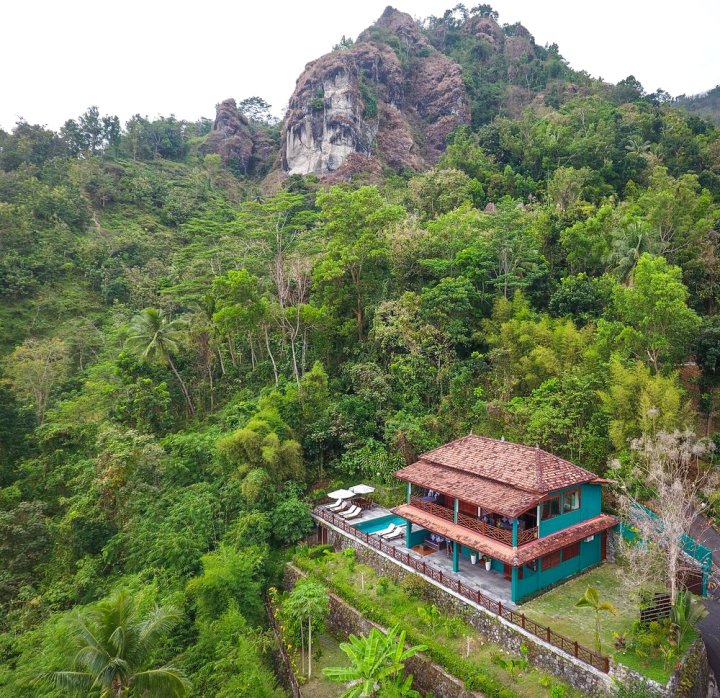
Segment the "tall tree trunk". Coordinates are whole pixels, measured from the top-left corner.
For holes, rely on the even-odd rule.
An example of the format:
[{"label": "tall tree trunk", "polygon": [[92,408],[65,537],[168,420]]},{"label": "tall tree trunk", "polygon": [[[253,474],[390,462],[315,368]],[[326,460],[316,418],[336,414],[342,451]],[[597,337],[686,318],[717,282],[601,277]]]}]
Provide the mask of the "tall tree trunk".
[{"label": "tall tree trunk", "polygon": [[310,615],[308,618],[308,678],[310,678],[312,674],[312,618]]},{"label": "tall tree trunk", "polygon": [[176,368],[174,363],[168,353],[168,362],[171,368],[171,369],[180,385],[182,391],[186,401],[188,414],[192,417],[195,411],[190,395],[185,384]]},{"label": "tall tree trunk", "polygon": [[278,373],[276,363],[270,346],[267,325],[265,325],[264,328],[265,342],[266,346],[273,368],[275,384],[276,386],[279,384]]}]

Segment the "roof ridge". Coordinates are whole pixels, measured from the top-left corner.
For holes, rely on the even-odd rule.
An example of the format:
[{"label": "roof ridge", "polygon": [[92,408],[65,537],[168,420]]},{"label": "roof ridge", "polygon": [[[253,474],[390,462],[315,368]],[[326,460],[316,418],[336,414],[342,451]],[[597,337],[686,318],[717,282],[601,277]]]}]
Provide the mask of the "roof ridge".
[{"label": "roof ridge", "polygon": [[[420,454],[420,458],[427,454],[446,447],[451,444],[455,443],[464,442],[467,440],[478,439],[504,445],[507,447],[519,447],[527,450],[534,451],[539,448],[539,444],[532,446],[522,443],[511,441],[507,441],[504,436],[500,439],[478,434],[475,434],[471,433],[449,442],[434,448],[424,454]],[[587,473],[593,477],[597,477],[597,474],[592,472],[573,462],[547,450],[540,448],[541,452],[549,456]]]},{"label": "roof ridge", "polygon": [[534,489],[511,483],[503,480],[499,480],[486,474],[482,474],[465,470],[459,467],[444,463],[437,462],[427,458],[423,454],[418,458],[418,462],[424,461],[436,467],[443,468],[454,471],[471,475],[474,477],[486,480],[501,485],[507,486],[532,494],[545,494],[546,491]]}]

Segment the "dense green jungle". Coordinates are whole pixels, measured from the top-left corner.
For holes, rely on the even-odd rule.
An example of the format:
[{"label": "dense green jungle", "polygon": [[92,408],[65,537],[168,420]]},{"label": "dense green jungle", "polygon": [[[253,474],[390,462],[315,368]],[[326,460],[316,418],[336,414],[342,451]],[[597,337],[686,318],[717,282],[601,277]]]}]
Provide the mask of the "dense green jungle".
[{"label": "dense green jungle", "polygon": [[[333,488],[366,480],[392,505],[403,495],[392,474],[420,453],[469,432],[540,446],[603,476],[611,459],[630,463],[629,441],[651,430],[691,429],[720,443],[720,128],[663,92],[647,93],[633,77],[612,86],[569,68],[556,47],[536,47],[536,57],[513,79],[459,30],[463,19],[452,11],[423,25],[435,46],[463,66],[473,121],[451,134],[439,163],[425,172],[384,170],[381,177],[329,183],[315,176],[281,176],[277,158],[258,164],[251,175],[203,149],[214,122],[136,116],[125,124],[93,107],[56,131],[22,121],[0,138],[0,696],[60,696],[76,684],[83,695],[101,695],[101,686],[73,672],[78,633],[92,648],[96,633],[122,620],[128,649],[123,669],[129,682],[102,695],[283,696],[274,668],[263,598],[269,585],[278,585],[288,553],[312,531],[311,506]],[[247,126],[280,149],[282,131],[256,98]],[[507,106],[515,78],[541,96],[518,114]],[[78,613],[91,610],[93,621],[78,625]],[[709,507],[720,520],[720,494]]]}]

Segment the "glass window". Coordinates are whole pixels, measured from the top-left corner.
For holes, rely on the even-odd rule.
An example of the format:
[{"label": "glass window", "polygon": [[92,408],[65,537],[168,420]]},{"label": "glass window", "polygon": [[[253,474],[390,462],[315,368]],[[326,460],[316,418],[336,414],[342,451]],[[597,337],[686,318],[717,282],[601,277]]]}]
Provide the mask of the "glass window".
[{"label": "glass window", "polygon": [[565,547],[562,551],[562,555],[563,561],[566,561],[576,557],[579,555],[579,543],[577,542]]},{"label": "glass window", "polygon": [[541,565],[542,571],[548,570],[560,564],[561,558],[560,550],[557,550],[541,558]]},{"label": "glass window", "polygon": [[548,498],[542,503],[542,519],[546,520],[554,517],[560,515],[560,496],[559,495]]},{"label": "glass window", "polygon": [[567,513],[576,510],[580,508],[580,490],[576,488],[575,490],[571,490],[563,494],[563,513]]}]

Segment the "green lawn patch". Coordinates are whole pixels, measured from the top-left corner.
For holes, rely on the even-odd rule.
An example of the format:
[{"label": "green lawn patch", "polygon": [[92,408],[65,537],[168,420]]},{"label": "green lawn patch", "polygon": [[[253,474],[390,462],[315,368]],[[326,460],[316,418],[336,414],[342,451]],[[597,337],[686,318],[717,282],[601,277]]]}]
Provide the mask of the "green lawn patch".
[{"label": "green lawn patch", "polygon": [[[632,648],[618,649],[614,644],[617,636],[625,636],[626,643],[630,641],[632,628],[640,617],[639,598],[621,583],[619,567],[612,563],[605,563],[541,595],[522,606],[521,610],[530,618],[540,623],[551,626],[553,630],[594,649],[595,614],[591,609],[574,607],[588,586],[596,588],[600,595],[601,600],[610,602],[617,609],[617,615],[601,613],[601,632],[602,652],[609,655],[611,659],[661,683],[667,683],[672,673],[672,666],[666,669],[664,657],[658,652],[655,656],[640,656]],[[684,644],[679,653],[680,658],[695,639],[695,633]]]},{"label": "green lawn patch", "polygon": [[398,585],[386,577],[381,577],[369,566],[355,563],[354,558],[342,553],[330,553],[314,558],[300,552],[294,559],[296,565],[323,583],[370,619],[385,627],[391,627],[397,623],[406,631],[408,644],[423,644],[428,647],[427,654],[450,673],[464,681],[468,687],[482,692],[489,698],[536,698],[549,695],[569,698],[583,695],[557,679],[530,666],[524,666],[521,657],[508,654],[501,646],[487,641],[478,631],[458,617],[432,611],[432,606],[422,594],[428,583],[418,577],[410,578],[411,582]]},{"label": "green lawn patch", "polygon": [[[312,677],[303,683],[302,690],[304,694],[316,698],[337,698],[344,690],[343,686],[324,677],[321,669],[333,666],[344,666],[348,664],[347,655],[341,650],[339,641],[328,633],[324,633],[313,638],[313,656]],[[299,650],[294,657],[295,666],[299,666],[303,663]],[[308,678],[303,675],[297,677],[301,683]]]}]

